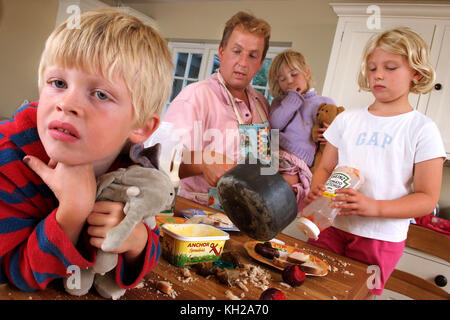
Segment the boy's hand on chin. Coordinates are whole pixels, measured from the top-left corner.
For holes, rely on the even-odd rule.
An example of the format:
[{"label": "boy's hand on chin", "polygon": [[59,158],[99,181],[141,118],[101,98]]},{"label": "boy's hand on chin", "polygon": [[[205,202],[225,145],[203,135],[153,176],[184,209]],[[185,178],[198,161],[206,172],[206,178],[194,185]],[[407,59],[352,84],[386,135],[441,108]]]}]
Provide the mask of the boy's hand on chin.
[{"label": "boy's hand on chin", "polygon": [[86,217],[92,210],[95,200],[97,187],[94,171],[92,164],[69,165],[51,160],[46,164],[39,159],[35,157],[27,155],[23,160],[46,184],[53,192],[58,200],[61,207],[77,209],[80,214],[86,212]]}]

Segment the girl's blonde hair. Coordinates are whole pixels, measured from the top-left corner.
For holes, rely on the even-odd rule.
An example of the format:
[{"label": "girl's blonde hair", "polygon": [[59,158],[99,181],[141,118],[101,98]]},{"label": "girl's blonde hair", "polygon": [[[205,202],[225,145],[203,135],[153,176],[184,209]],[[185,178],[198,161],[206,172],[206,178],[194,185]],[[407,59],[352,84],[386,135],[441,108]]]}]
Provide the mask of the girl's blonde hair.
[{"label": "girl's blonde hair", "polygon": [[138,126],[143,126],[154,113],[160,115],[171,91],[173,68],[171,55],[166,42],[154,29],[132,16],[113,9],[100,9],[81,14],[79,27],[71,28],[67,21],[63,23],[54,30],[47,40],[40,60],[38,85],[41,91],[45,80],[43,76],[45,69],[50,65],[57,65],[64,68],[76,68],[92,74],[100,74],[111,82],[114,77],[122,78],[126,85],[133,104],[135,121]]},{"label": "girl's blonde hair", "polygon": [[[271,93],[272,97],[277,97],[283,95],[284,93],[278,83],[278,78],[281,67],[284,62],[289,68],[298,70],[306,76],[309,70],[311,75],[310,69],[308,65],[304,56],[300,53],[294,50],[288,49],[278,54],[273,60],[269,69],[268,76],[268,80]],[[308,91],[313,85],[312,75],[307,79]]]},{"label": "girl's blonde hair", "polygon": [[435,72],[430,62],[429,51],[428,46],[422,37],[407,27],[398,27],[373,36],[371,38],[364,49],[360,71],[358,77],[358,84],[361,90],[370,91],[367,74],[367,60],[370,55],[377,47],[387,52],[404,56],[408,61],[411,68],[423,76],[421,79],[412,83],[410,91],[417,94],[428,93],[433,87],[435,79]]}]

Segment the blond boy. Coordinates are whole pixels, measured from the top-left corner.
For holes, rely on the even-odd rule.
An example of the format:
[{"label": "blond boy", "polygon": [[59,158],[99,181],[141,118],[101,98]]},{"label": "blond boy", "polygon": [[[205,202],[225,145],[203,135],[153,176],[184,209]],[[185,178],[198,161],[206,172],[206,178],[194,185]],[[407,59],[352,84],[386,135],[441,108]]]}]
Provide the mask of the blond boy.
[{"label": "blond boy", "polygon": [[[126,152],[130,144],[144,142],[159,125],[159,116],[170,91],[173,66],[166,42],[151,28],[132,16],[112,10],[100,10],[81,14],[80,27],[74,29],[63,23],[48,37],[39,68],[39,101],[25,106],[16,112],[13,119],[0,123],[0,283],[8,282],[25,291],[44,290],[52,279],[67,276],[67,268],[72,265],[84,268],[94,265],[96,248],[100,248],[108,231],[123,219],[123,203],[95,202],[96,177],[108,171],[131,164]],[[123,288],[133,288],[157,262],[160,252],[158,228],[151,230],[141,222],[117,251],[119,259],[116,269],[116,281]]]}]

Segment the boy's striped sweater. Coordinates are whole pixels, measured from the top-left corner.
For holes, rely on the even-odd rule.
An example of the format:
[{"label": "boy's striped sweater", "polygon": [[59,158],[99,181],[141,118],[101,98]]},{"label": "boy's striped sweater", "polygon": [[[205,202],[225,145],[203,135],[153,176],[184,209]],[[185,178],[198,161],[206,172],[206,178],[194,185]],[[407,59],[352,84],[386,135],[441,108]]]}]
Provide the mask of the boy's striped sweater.
[{"label": "boy's striped sweater", "polygon": [[[10,120],[0,122],[0,284],[8,282],[25,291],[43,290],[54,279],[68,276],[67,268],[72,265],[84,268],[94,265],[96,248],[89,245],[87,235],[84,231],[76,248],[59,226],[56,220],[58,202],[53,193],[37,174],[32,171],[22,160],[25,155],[32,155],[47,163],[49,159],[39,138],[36,124],[37,102],[22,106]],[[137,285],[143,277],[147,273],[155,266],[160,256],[159,231],[157,227],[151,231],[148,227],[148,242],[144,252],[145,256],[142,267],[138,270],[127,268],[120,253],[115,273],[117,283],[123,288],[131,288]]]}]

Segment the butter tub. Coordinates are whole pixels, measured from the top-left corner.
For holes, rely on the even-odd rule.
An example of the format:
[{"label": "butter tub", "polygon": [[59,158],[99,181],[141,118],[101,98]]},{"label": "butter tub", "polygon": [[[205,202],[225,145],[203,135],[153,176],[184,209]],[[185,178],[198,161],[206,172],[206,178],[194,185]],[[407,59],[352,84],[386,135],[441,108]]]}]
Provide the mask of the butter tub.
[{"label": "butter tub", "polygon": [[229,238],[229,234],[219,229],[209,225],[203,224],[169,224],[165,223],[161,228],[164,235],[162,239],[162,254],[165,259],[176,266],[183,267],[202,262],[215,261],[219,259],[223,251],[225,243]]}]

